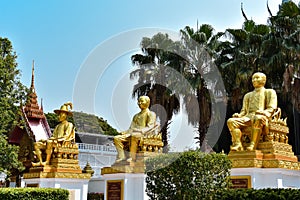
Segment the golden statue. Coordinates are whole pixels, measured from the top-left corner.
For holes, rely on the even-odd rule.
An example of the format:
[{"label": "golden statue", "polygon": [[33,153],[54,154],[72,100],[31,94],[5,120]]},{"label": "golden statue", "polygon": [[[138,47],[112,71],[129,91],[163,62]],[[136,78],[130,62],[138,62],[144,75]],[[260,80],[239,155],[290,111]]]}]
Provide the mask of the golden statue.
[{"label": "golden statue", "polygon": [[114,137],[114,143],[118,153],[118,156],[116,162],[118,162],[122,161],[126,159],[124,145],[124,143],[129,143],[129,146],[130,156],[127,160],[128,162],[132,161],[136,161],[136,154],[138,146],[138,143],[141,138],[151,132],[155,129],[157,128],[156,121],[156,114],[153,112],[149,110],[150,100],[151,99],[147,96],[141,96],[138,100],[138,106],[139,106],[141,110],[139,113],[135,114],[133,118],[130,126],[128,130],[120,133],[122,134]]},{"label": "golden statue", "polygon": [[[34,152],[38,158],[39,162],[35,163],[32,163],[33,166],[42,166],[49,165],[53,150],[53,149],[57,144],[61,144],[66,142],[69,141],[74,141],[75,139],[75,129],[74,125],[70,122],[67,121],[67,116],[72,116],[72,112],[70,112],[68,108],[69,106],[71,110],[72,108],[72,103],[70,102],[66,102],[68,103],[63,104],[59,110],[54,110],[54,111],[58,116],[58,121],[60,122],[55,128],[51,137],[46,140],[41,140],[37,142],[35,142],[34,147],[35,151]],[[46,154],[46,161],[44,162],[43,163],[42,156],[42,150],[45,150]]]},{"label": "golden statue", "polygon": [[255,150],[259,141],[263,128],[267,127],[272,115],[277,107],[277,96],[275,90],[271,89],[267,89],[264,87],[266,82],[266,75],[260,72],[258,72],[253,74],[252,79],[252,83],[255,89],[251,92],[247,93],[244,97],[243,101],[243,105],[240,113],[233,114],[232,118],[228,119],[227,124],[231,134],[232,138],[232,142],[231,151],[243,151],[244,149],[242,142],[243,129],[251,126],[251,138],[250,144],[246,149],[250,151]]}]

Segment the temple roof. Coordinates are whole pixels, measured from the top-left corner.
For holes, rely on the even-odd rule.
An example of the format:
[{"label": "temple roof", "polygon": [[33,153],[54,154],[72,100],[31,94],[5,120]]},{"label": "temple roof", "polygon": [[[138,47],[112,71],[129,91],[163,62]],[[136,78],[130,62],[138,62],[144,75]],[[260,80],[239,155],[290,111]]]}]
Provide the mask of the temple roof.
[{"label": "temple roof", "polygon": [[35,142],[41,139],[48,139],[51,135],[51,131],[48,123],[43,111],[43,107],[38,105],[37,96],[36,91],[35,93],[34,78],[34,63],[33,61],[32,71],[32,75],[31,86],[28,94],[27,95],[27,101],[24,107],[23,105],[20,106],[21,112],[21,116],[19,116],[19,120],[21,120],[21,122],[24,128],[22,128],[18,126],[16,126],[10,134],[9,138],[9,142],[12,143],[16,144],[20,144],[20,141],[24,133],[27,133],[31,139],[32,138]]},{"label": "temple roof", "polygon": [[25,110],[24,108],[27,117],[30,118],[41,118],[39,119],[45,118],[42,106],[40,108],[39,104],[38,106],[37,95],[35,91],[34,80],[34,63],[33,61],[32,72],[32,77],[30,90],[27,96],[27,102],[26,100]]}]

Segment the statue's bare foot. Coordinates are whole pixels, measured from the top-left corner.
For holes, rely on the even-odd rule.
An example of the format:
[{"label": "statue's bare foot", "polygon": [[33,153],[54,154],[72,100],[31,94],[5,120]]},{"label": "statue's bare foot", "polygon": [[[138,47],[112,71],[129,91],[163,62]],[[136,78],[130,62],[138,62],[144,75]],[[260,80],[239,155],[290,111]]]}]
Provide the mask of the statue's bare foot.
[{"label": "statue's bare foot", "polygon": [[125,158],[120,158],[115,161],[117,163],[125,160]]},{"label": "statue's bare foot", "polygon": [[129,158],[125,161],[130,162],[134,162],[136,161],[132,158]]},{"label": "statue's bare foot", "polygon": [[248,152],[249,151],[253,151],[254,149],[255,144],[256,143],[252,142],[251,141],[250,146],[247,147]]},{"label": "statue's bare foot", "polygon": [[45,166],[51,164],[47,161],[43,162],[42,161],[42,166]]},{"label": "statue's bare foot", "polygon": [[33,163],[32,161],[32,166],[34,167],[43,166],[41,162]]},{"label": "statue's bare foot", "polygon": [[244,150],[242,144],[241,143],[237,143],[233,146],[231,146],[231,151],[243,151]]}]

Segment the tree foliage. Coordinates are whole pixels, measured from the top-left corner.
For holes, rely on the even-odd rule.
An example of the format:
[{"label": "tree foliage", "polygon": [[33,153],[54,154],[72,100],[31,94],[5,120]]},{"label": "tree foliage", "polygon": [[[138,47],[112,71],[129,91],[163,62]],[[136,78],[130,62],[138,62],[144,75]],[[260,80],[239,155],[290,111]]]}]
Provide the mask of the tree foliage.
[{"label": "tree foliage", "polygon": [[148,95],[151,100],[151,104],[150,109],[156,113],[160,121],[163,142],[166,147],[168,144],[168,128],[173,115],[178,113],[180,108],[179,97],[176,93],[179,84],[182,83],[178,77],[171,77],[175,70],[180,71],[181,63],[181,58],[173,51],[178,48],[179,43],[171,40],[167,34],[158,33],[151,38],[146,37],[142,39],[141,44],[142,54],[136,54],[131,57],[132,63],[137,68],[130,73],[130,78],[133,79],[137,77],[138,81],[134,86],[132,96],[134,97],[138,97],[142,95]]},{"label": "tree foliage", "polygon": [[[216,63],[222,75],[229,101],[227,117],[231,117],[232,113],[240,111],[242,104],[242,99],[245,93],[253,89],[251,81],[251,77],[254,72],[260,71],[266,74],[267,78],[266,86],[275,89],[278,95],[279,106],[283,112],[283,117],[288,117],[288,125],[291,133],[295,130],[296,125],[294,119],[296,113],[293,109],[300,111],[300,49],[300,9],[294,2],[288,1],[280,5],[280,9],[274,17],[269,9],[270,16],[267,24],[257,24],[252,20],[248,20],[244,12],[245,21],[241,29],[226,29],[223,40],[216,57]],[[223,135],[230,140],[230,135],[226,126],[223,128]],[[289,142],[294,146],[294,133],[289,135]],[[295,131],[295,135],[299,135],[299,128]],[[225,137],[219,141],[224,142]],[[299,154],[299,151],[294,153]]]},{"label": "tree foliage", "polygon": [[[269,9],[270,16],[268,24],[258,24],[248,19],[243,9],[242,11],[245,21],[240,29],[227,28],[224,32],[215,33],[212,25],[204,24],[196,29],[187,26],[180,31],[181,37],[180,41],[171,41],[166,34],[160,33],[150,38],[144,38],[141,43],[142,54],[132,55],[133,64],[139,68],[130,74],[139,77],[134,89],[134,95],[152,94],[154,98],[162,99],[163,95],[166,91],[171,95],[175,94],[183,99],[183,106],[187,111],[189,123],[198,128],[197,142],[202,146],[203,141],[207,138],[209,127],[217,123],[225,114],[213,109],[216,105],[210,94],[223,93],[218,81],[214,80],[214,76],[217,72],[212,70],[211,64],[215,63],[222,77],[228,99],[223,98],[221,104],[227,104],[227,117],[231,116],[233,112],[239,112],[242,106],[241,102],[245,93],[252,90],[251,76],[255,72],[260,71],[265,73],[268,79],[266,87],[270,87],[276,90],[280,100],[279,105],[284,112],[283,116],[288,118],[288,123],[292,132],[294,124],[291,108],[300,110],[300,8],[292,0],[281,4],[278,12],[274,17]],[[177,71],[191,87],[189,91],[178,77],[172,77],[172,73],[166,73],[165,66]],[[156,87],[162,77],[164,81],[164,89]],[[222,130],[227,133],[226,137],[230,139],[226,125]],[[171,121],[172,114],[168,118],[168,125]],[[204,78],[209,76],[209,82]]]},{"label": "tree foliage", "polygon": [[20,81],[20,72],[17,68],[16,58],[17,58],[16,54],[13,49],[11,42],[6,38],[0,38],[0,171],[5,173],[9,175],[12,169],[23,170],[22,164],[18,160],[18,147],[8,144],[7,140],[7,136],[12,127],[17,123],[16,118],[19,111],[19,106],[21,102],[25,99],[25,88]]},{"label": "tree foliage", "polygon": [[11,128],[16,122],[16,115],[18,112],[18,105],[20,105],[21,101],[25,99],[25,88],[20,81],[20,72],[17,68],[16,58],[17,58],[16,54],[13,49],[11,42],[6,38],[0,38],[0,111],[1,115],[0,116],[0,134],[4,134],[7,135]]},{"label": "tree foliage", "polygon": [[146,162],[146,171],[147,175],[146,180],[146,191],[150,199],[161,200],[174,200],[195,199],[193,200],[202,199],[213,199],[214,195],[217,191],[230,187],[230,173],[231,163],[226,155],[213,153],[214,154],[208,154],[204,153],[199,150],[191,150],[181,153],[167,154],[147,159]]},{"label": "tree foliage", "polygon": [[183,96],[183,102],[188,115],[188,122],[198,128],[198,136],[195,138],[197,143],[199,143],[200,147],[204,144],[207,134],[210,124],[217,124],[220,119],[220,110],[215,110],[214,104],[216,99],[211,97],[211,93],[222,95],[224,88],[220,85],[220,81],[216,75],[218,73],[214,63],[214,57],[216,57],[216,52],[220,44],[218,40],[222,33],[215,34],[212,26],[208,24],[203,24],[198,28],[194,30],[194,29],[188,26],[181,30],[180,29],[181,37],[181,48],[184,52],[180,55],[184,55],[187,60],[183,68],[183,75],[192,87],[191,93],[184,92],[180,94]]},{"label": "tree foliage", "polygon": [[2,172],[6,174],[8,178],[10,176],[12,171],[15,170],[21,171],[24,170],[24,167],[22,163],[18,161],[18,157],[19,147],[17,146],[8,144],[8,143],[5,136],[1,136],[3,137],[0,137],[0,172]]}]

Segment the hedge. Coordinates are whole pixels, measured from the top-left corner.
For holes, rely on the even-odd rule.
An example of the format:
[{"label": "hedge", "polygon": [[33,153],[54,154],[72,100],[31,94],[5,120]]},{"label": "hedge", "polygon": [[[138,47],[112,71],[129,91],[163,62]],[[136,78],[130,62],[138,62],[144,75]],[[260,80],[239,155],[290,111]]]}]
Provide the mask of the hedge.
[{"label": "hedge", "polygon": [[147,194],[151,200],[158,200],[162,199],[167,200],[186,200],[191,199],[195,200],[210,199],[214,197],[214,193],[220,190],[230,187],[230,173],[231,163],[227,156],[223,154],[215,154],[217,153],[208,154],[204,153],[199,150],[192,150],[180,153],[166,154],[151,158],[146,160],[146,190]]},{"label": "hedge", "polygon": [[300,190],[298,189],[273,189],[270,188],[266,189],[232,189],[224,190],[216,192],[214,199],[223,200],[275,200],[299,200],[300,198]]},{"label": "hedge", "polygon": [[68,200],[69,198],[69,191],[65,189],[51,188],[1,188],[0,191],[0,199],[3,200],[20,200],[18,199],[27,200]]},{"label": "hedge", "polygon": [[102,193],[88,193],[87,200],[104,200],[104,194]]}]

